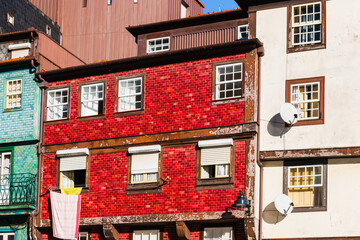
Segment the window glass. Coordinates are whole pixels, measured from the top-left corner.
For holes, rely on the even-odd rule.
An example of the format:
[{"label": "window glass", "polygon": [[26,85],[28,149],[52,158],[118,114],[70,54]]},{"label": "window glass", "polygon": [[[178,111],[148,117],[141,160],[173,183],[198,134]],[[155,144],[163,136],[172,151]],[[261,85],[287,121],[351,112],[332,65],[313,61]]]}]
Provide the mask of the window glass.
[{"label": "window glass", "polygon": [[69,92],[68,88],[63,88],[65,89],[50,90],[48,91],[47,98],[47,120],[49,121],[53,120],[66,119],[68,118],[68,110]]},{"label": "window glass", "polygon": [[163,37],[165,38],[160,38],[147,40],[147,53],[152,53],[166,51],[170,50],[170,37]]},{"label": "window glass", "polygon": [[237,63],[233,64],[230,64],[217,66],[216,69],[216,99],[227,99],[231,98],[242,97],[242,84],[243,68],[243,64],[241,63]]},{"label": "window glass", "polygon": [[10,109],[14,108],[18,108],[21,107],[21,102],[22,84],[22,80],[20,79],[16,79],[18,80],[11,80],[7,81],[7,101],[6,108]]},{"label": "window glass", "polygon": [[229,146],[225,146],[227,147],[222,147],[202,148],[201,151],[201,155],[200,159],[201,165],[201,178],[206,179],[206,178],[210,178],[227,177],[230,175],[230,165],[231,151],[231,147]]},{"label": "window glass", "polygon": [[158,230],[141,230],[137,231],[134,231],[134,240],[160,240],[160,231]]},{"label": "window glass", "polygon": [[104,102],[104,83],[97,83],[99,84],[95,84],[82,86],[81,99],[81,116],[91,116],[96,115],[103,114]]},{"label": "window glass", "polygon": [[142,77],[136,77],[138,78],[125,79],[119,80],[118,85],[118,111],[120,112],[125,111],[129,111],[142,109],[142,96],[143,92],[142,81]]},{"label": "window glass", "polygon": [[205,228],[204,231],[204,240],[232,240],[232,233],[233,235],[232,227],[226,227],[222,228]]}]

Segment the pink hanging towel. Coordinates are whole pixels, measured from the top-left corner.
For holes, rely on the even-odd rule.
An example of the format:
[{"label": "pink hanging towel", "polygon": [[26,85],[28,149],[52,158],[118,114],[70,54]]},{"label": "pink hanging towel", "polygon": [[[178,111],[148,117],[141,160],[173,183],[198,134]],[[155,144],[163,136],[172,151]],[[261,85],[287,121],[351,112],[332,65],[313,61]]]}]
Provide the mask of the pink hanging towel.
[{"label": "pink hanging towel", "polygon": [[51,202],[52,219],[53,235],[54,237],[64,239],[77,239],[79,231],[79,223],[81,207],[81,195],[69,195],[57,193],[52,191],[50,194]]}]

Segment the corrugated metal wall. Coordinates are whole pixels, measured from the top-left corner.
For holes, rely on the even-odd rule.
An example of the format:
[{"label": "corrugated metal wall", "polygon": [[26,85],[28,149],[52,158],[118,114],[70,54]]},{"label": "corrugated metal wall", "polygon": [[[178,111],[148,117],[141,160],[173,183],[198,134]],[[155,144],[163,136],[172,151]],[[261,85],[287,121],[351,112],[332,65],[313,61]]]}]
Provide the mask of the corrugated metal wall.
[{"label": "corrugated metal wall", "polygon": [[174,42],[174,50],[177,50],[187,48],[203,46],[213,44],[217,44],[221,43],[230,42],[236,40],[237,32],[237,26],[227,28],[223,29],[208,30],[200,31],[192,33],[175,35],[173,36]]},{"label": "corrugated metal wall", "polygon": [[[82,7],[83,0],[30,0],[43,11],[57,21],[61,28],[63,41],[63,46],[88,63],[105,59],[109,60],[134,56],[137,56],[137,46],[134,37],[124,28],[130,25],[137,25],[168,20],[176,18],[180,18],[180,12],[181,0],[138,0],[138,3],[134,3],[134,0],[113,0],[112,5],[107,5],[107,0],[87,0],[87,7]],[[194,0],[187,0],[191,9],[190,11],[193,15],[202,13],[202,9],[198,3]]]}]

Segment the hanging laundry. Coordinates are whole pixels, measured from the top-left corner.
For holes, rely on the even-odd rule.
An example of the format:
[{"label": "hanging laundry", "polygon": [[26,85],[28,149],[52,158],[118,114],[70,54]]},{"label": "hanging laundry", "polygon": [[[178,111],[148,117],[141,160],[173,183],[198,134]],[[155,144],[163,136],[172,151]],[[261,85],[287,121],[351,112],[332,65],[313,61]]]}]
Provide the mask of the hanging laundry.
[{"label": "hanging laundry", "polygon": [[50,194],[51,206],[52,216],[52,220],[53,236],[57,238],[66,239],[77,239],[79,231],[79,225],[81,206],[81,195],[69,195],[58,193],[52,191]]},{"label": "hanging laundry", "polygon": [[75,188],[69,188],[61,189],[61,193],[63,194],[70,195],[79,195],[81,193],[82,189],[82,187],[79,187]]}]

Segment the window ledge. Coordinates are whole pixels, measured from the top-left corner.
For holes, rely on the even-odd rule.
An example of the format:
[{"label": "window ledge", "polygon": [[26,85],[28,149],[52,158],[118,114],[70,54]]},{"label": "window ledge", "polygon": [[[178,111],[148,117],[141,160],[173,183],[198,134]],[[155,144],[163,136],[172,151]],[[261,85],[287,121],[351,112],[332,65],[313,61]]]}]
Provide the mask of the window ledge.
[{"label": "window ledge", "polygon": [[8,108],[3,110],[3,113],[10,112],[18,111],[22,111],[23,110],[21,106],[20,108]]},{"label": "window ledge", "polygon": [[153,183],[150,183],[128,184],[127,189],[127,193],[128,195],[139,194],[158,193],[162,193],[162,189],[158,181]]},{"label": "window ledge", "polygon": [[296,46],[288,47],[287,52],[288,53],[292,53],[306,51],[322,49],[325,49],[326,47],[325,43],[319,43],[317,44],[310,44],[303,46]]},{"label": "window ledge", "polygon": [[201,190],[205,190],[224,189],[230,189],[234,188],[234,182],[232,177],[224,177],[226,178],[222,178],[204,179],[197,179],[196,188],[197,191]]},{"label": "window ledge", "polygon": [[214,100],[212,100],[212,105],[216,105],[225,104],[239,102],[243,102],[245,101],[245,97],[244,96],[242,97],[228,99]]},{"label": "window ledge", "polygon": [[145,110],[144,112],[144,109],[139,109],[141,110],[134,110],[130,111],[118,112],[114,113],[114,117],[121,117],[135,115],[139,115],[144,114]]},{"label": "window ledge", "polygon": [[294,124],[292,125],[295,126],[311,125],[325,124],[324,123],[324,119],[322,118],[318,119],[314,119],[304,120],[300,120]]},{"label": "window ledge", "polygon": [[53,120],[45,121],[44,124],[45,126],[49,125],[62,124],[69,123],[70,121],[70,119],[61,119],[57,120]]},{"label": "window ledge", "polygon": [[80,117],[82,116],[77,117],[77,121],[86,121],[91,120],[102,119],[106,117],[105,114],[101,114],[99,115],[88,116]]}]

